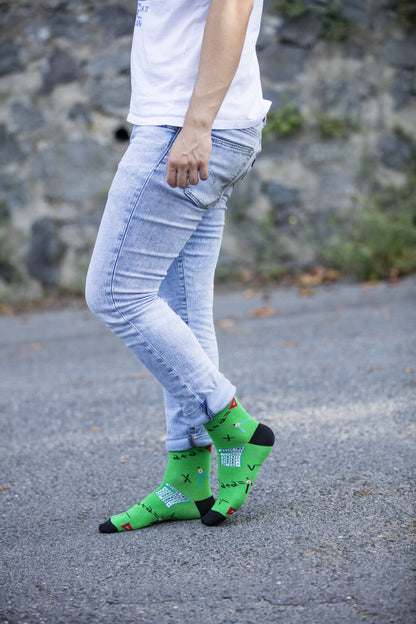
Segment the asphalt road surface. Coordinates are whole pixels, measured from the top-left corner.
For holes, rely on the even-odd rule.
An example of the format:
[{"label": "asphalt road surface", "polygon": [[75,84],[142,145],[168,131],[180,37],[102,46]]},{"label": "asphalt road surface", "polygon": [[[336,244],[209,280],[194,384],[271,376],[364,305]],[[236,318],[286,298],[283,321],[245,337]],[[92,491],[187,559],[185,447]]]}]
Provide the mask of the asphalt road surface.
[{"label": "asphalt road surface", "polygon": [[[393,286],[383,284],[373,288],[345,284],[319,288],[313,297],[301,297],[296,289],[279,288],[268,293],[223,292],[217,295],[215,311],[223,372],[237,385],[239,398],[251,414],[275,429],[276,445],[262,469],[245,506],[220,527],[205,527],[198,520],[160,524],[140,531],[101,535],[97,524],[137,502],[161,482],[165,466],[163,405],[160,387],[117,338],[85,310],[50,311],[0,319],[0,407],[1,411],[0,490],[1,543],[0,554],[0,623],[63,624],[276,623],[289,624],[416,623],[415,545],[416,333],[416,281],[413,277]],[[214,465],[212,486],[216,493]]]}]

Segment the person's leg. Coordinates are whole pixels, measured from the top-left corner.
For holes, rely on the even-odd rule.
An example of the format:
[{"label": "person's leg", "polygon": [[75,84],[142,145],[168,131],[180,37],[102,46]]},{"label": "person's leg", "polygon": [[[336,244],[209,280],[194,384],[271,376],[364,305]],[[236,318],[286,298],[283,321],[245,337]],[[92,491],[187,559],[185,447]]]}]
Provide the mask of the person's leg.
[{"label": "person's leg", "polygon": [[[213,418],[230,403],[235,390],[231,383],[223,377],[206,353],[189,327],[167,304],[159,295],[159,288],[171,265],[178,256],[206,213],[248,168],[259,146],[259,137],[249,133],[242,144],[233,139],[242,137],[238,131],[231,131],[214,136],[209,180],[185,191],[168,187],[165,181],[165,168],[170,147],[177,133],[173,128],[145,127],[136,130],[129,148],[120,165],[111,189],[88,273],[86,296],[89,306],[126,344],[149,369],[180,406],[191,427],[197,427]],[[169,510],[171,494],[175,505],[187,502],[173,492],[168,496],[163,486],[161,491],[152,493]],[[129,523],[125,522],[114,530],[129,530]],[[161,520],[170,516],[166,513],[162,514],[154,507]],[[206,473],[202,465],[197,468],[199,475]],[[149,503],[146,510],[150,516],[153,508]],[[187,493],[181,495],[188,501]]]},{"label": "person's leg", "polygon": [[[205,515],[215,502],[210,488],[211,439],[203,426],[192,427],[175,398],[164,389],[165,400],[168,460],[167,470],[160,486],[143,500],[123,513],[113,516],[99,527],[101,532],[106,533],[139,529],[164,520],[176,520],[195,519]],[[213,320],[213,285],[215,269],[220,249],[224,222],[224,215],[227,197],[223,197],[217,205],[205,213],[203,218],[179,255],[170,267],[158,293],[192,330],[204,350],[213,363],[218,367],[218,351]]]},{"label": "person's leg", "polygon": [[[218,350],[213,318],[214,274],[221,245],[224,223],[224,217],[228,192],[217,205],[207,210],[203,218],[176,260],[171,265],[166,277],[162,282],[159,294],[190,328],[201,346],[212,362],[218,368]],[[199,446],[205,446],[211,443],[210,437],[202,425],[195,427],[191,426],[188,419],[183,413],[181,406],[169,392],[164,389],[167,437],[166,442],[167,450],[181,450]]]},{"label": "person's leg", "polygon": [[211,177],[203,188],[189,190],[171,189],[165,182],[166,157],[177,132],[169,128],[140,127],[135,135],[120,165],[111,189],[87,277],[86,299],[90,309],[117,334],[181,405],[183,413],[195,427],[206,422],[228,404],[236,389],[218,370],[204,351],[192,331],[159,295],[159,288],[173,261],[177,258],[208,209],[216,203],[228,186],[246,170],[254,153],[254,147],[240,146],[230,141],[218,140],[214,143],[211,161]]}]

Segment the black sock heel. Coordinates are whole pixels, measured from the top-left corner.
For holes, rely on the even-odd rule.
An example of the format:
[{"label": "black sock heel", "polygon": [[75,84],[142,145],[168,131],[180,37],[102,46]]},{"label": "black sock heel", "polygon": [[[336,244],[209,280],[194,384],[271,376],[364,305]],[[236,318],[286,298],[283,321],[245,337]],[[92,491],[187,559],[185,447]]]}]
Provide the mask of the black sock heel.
[{"label": "black sock heel", "polygon": [[213,496],[210,497],[199,501],[195,501],[195,505],[196,505],[200,513],[201,517],[208,513],[211,508],[214,504],[215,500]]},{"label": "black sock heel", "polygon": [[271,428],[266,425],[259,423],[254,433],[249,441],[250,444],[261,446],[273,446],[275,440],[275,436]]}]

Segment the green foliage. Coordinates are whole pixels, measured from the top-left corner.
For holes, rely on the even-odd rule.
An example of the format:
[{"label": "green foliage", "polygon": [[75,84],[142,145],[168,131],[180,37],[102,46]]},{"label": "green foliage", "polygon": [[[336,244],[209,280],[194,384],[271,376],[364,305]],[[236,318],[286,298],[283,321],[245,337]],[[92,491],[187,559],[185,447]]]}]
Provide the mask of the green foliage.
[{"label": "green foliage", "polygon": [[267,263],[263,263],[261,266],[261,273],[262,277],[269,281],[278,281],[282,279],[288,272],[286,267],[280,263],[271,261],[273,262]]},{"label": "green foliage", "polygon": [[325,256],[331,264],[345,273],[354,275],[364,280],[383,279],[395,274],[405,275],[416,271],[416,167],[414,162],[406,182],[401,188],[386,187],[371,195],[365,203],[360,217],[347,240],[340,235],[336,245],[326,251]]},{"label": "green foliage", "polygon": [[308,10],[301,0],[278,0],[274,6],[279,13],[283,16],[289,18],[297,18],[302,16]]},{"label": "green foliage", "polygon": [[350,121],[342,119],[341,118],[322,114],[317,117],[317,127],[320,138],[324,139],[341,138],[347,138],[353,130],[357,129],[357,125]]},{"label": "green foliage", "polygon": [[271,134],[280,137],[286,137],[294,134],[302,127],[305,120],[296,106],[288,103],[276,110],[270,112],[267,117],[267,122],[263,134],[264,138],[266,138]]},{"label": "green foliage", "polygon": [[413,161],[411,165],[411,168],[413,165],[415,161],[416,163],[416,144],[414,140],[414,136],[407,131],[401,124],[395,124],[393,127],[394,132],[402,138],[406,140],[413,145],[413,155],[412,157]]},{"label": "green foliage", "polygon": [[[273,110],[268,114],[266,126],[264,130],[264,138],[269,138],[270,134],[277,137],[285,137],[293,135],[303,128],[307,121],[294,104],[286,104],[276,110]],[[321,139],[346,138],[354,131],[358,129],[358,124],[350,120],[346,120],[329,115],[321,114],[316,119],[316,128]],[[309,123],[314,125],[314,120],[310,120]]]},{"label": "green foliage", "polygon": [[345,16],[343,12],[342,3],[338,0],[333,0],[325,9],[323,15],[323,34],[324,38],[334,41],[343,41],[351,35],[354,27],[353,23]]},{"label": "green foliage", "polygon": [[9,222],[10,218],[10,213],[6,203],[4,200],[0,200],[0,227]]},{"label": "green foliage", "polygon": [[18,274],[17,270],[10,261],[10,258],[12,254],[12,245],[10,239],[10,234],[5,227],[0,227],[0,277],[5,281],[9,283],[13,281],[17,278]]},{"label": "green foliage", "polygon": [[2,200],[0,200],[0,275],[1,275],[3,267],[6,267],[9,257],[9,238],[7,229],[10,219],[10,214],[7,207],[6,203]]},{"label": "green foliage", "polygon": [[405,28],[410,29],[416,29],[416,5],[415,0],[398,0],[397,5],[397,12]]},{"label": "green foliage", "polygon": [[16,261],[19,256],[19,251],[23,246],[24,242],[21,235],[18,234],[11,225],[10,212],[6,203],[2,199],[0,202],[0,279],[7,284],[14,284],[22,280],[22,274],[18,267]]}]

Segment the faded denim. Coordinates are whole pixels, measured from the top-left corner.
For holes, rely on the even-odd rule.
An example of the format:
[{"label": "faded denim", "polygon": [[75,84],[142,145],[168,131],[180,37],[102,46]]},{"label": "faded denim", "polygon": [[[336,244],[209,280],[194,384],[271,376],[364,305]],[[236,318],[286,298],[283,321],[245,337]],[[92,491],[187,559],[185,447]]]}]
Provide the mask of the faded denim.
[{"label": "faded denim", "polygon": [[202,426],[230,402],[235,393],[235,386],[218,371],[218,353],[212,314],[214,272],[221,244],[226,204],[234,184],[248,172],[261,146],[262,123],[253,128],[233,130],[216,130],[212,132],[213,145],[208,179],[186,189],[172,188],[165,182],[166,168],[169,151],[180,129],[168,126],[135,126],[129,146],[120,163],[110,190],[87,276],[86,299],[91,311],[119,336],[162,385],[164,389],[167,432],[166,449],[174,451],[210,444],[210,438]]}]

